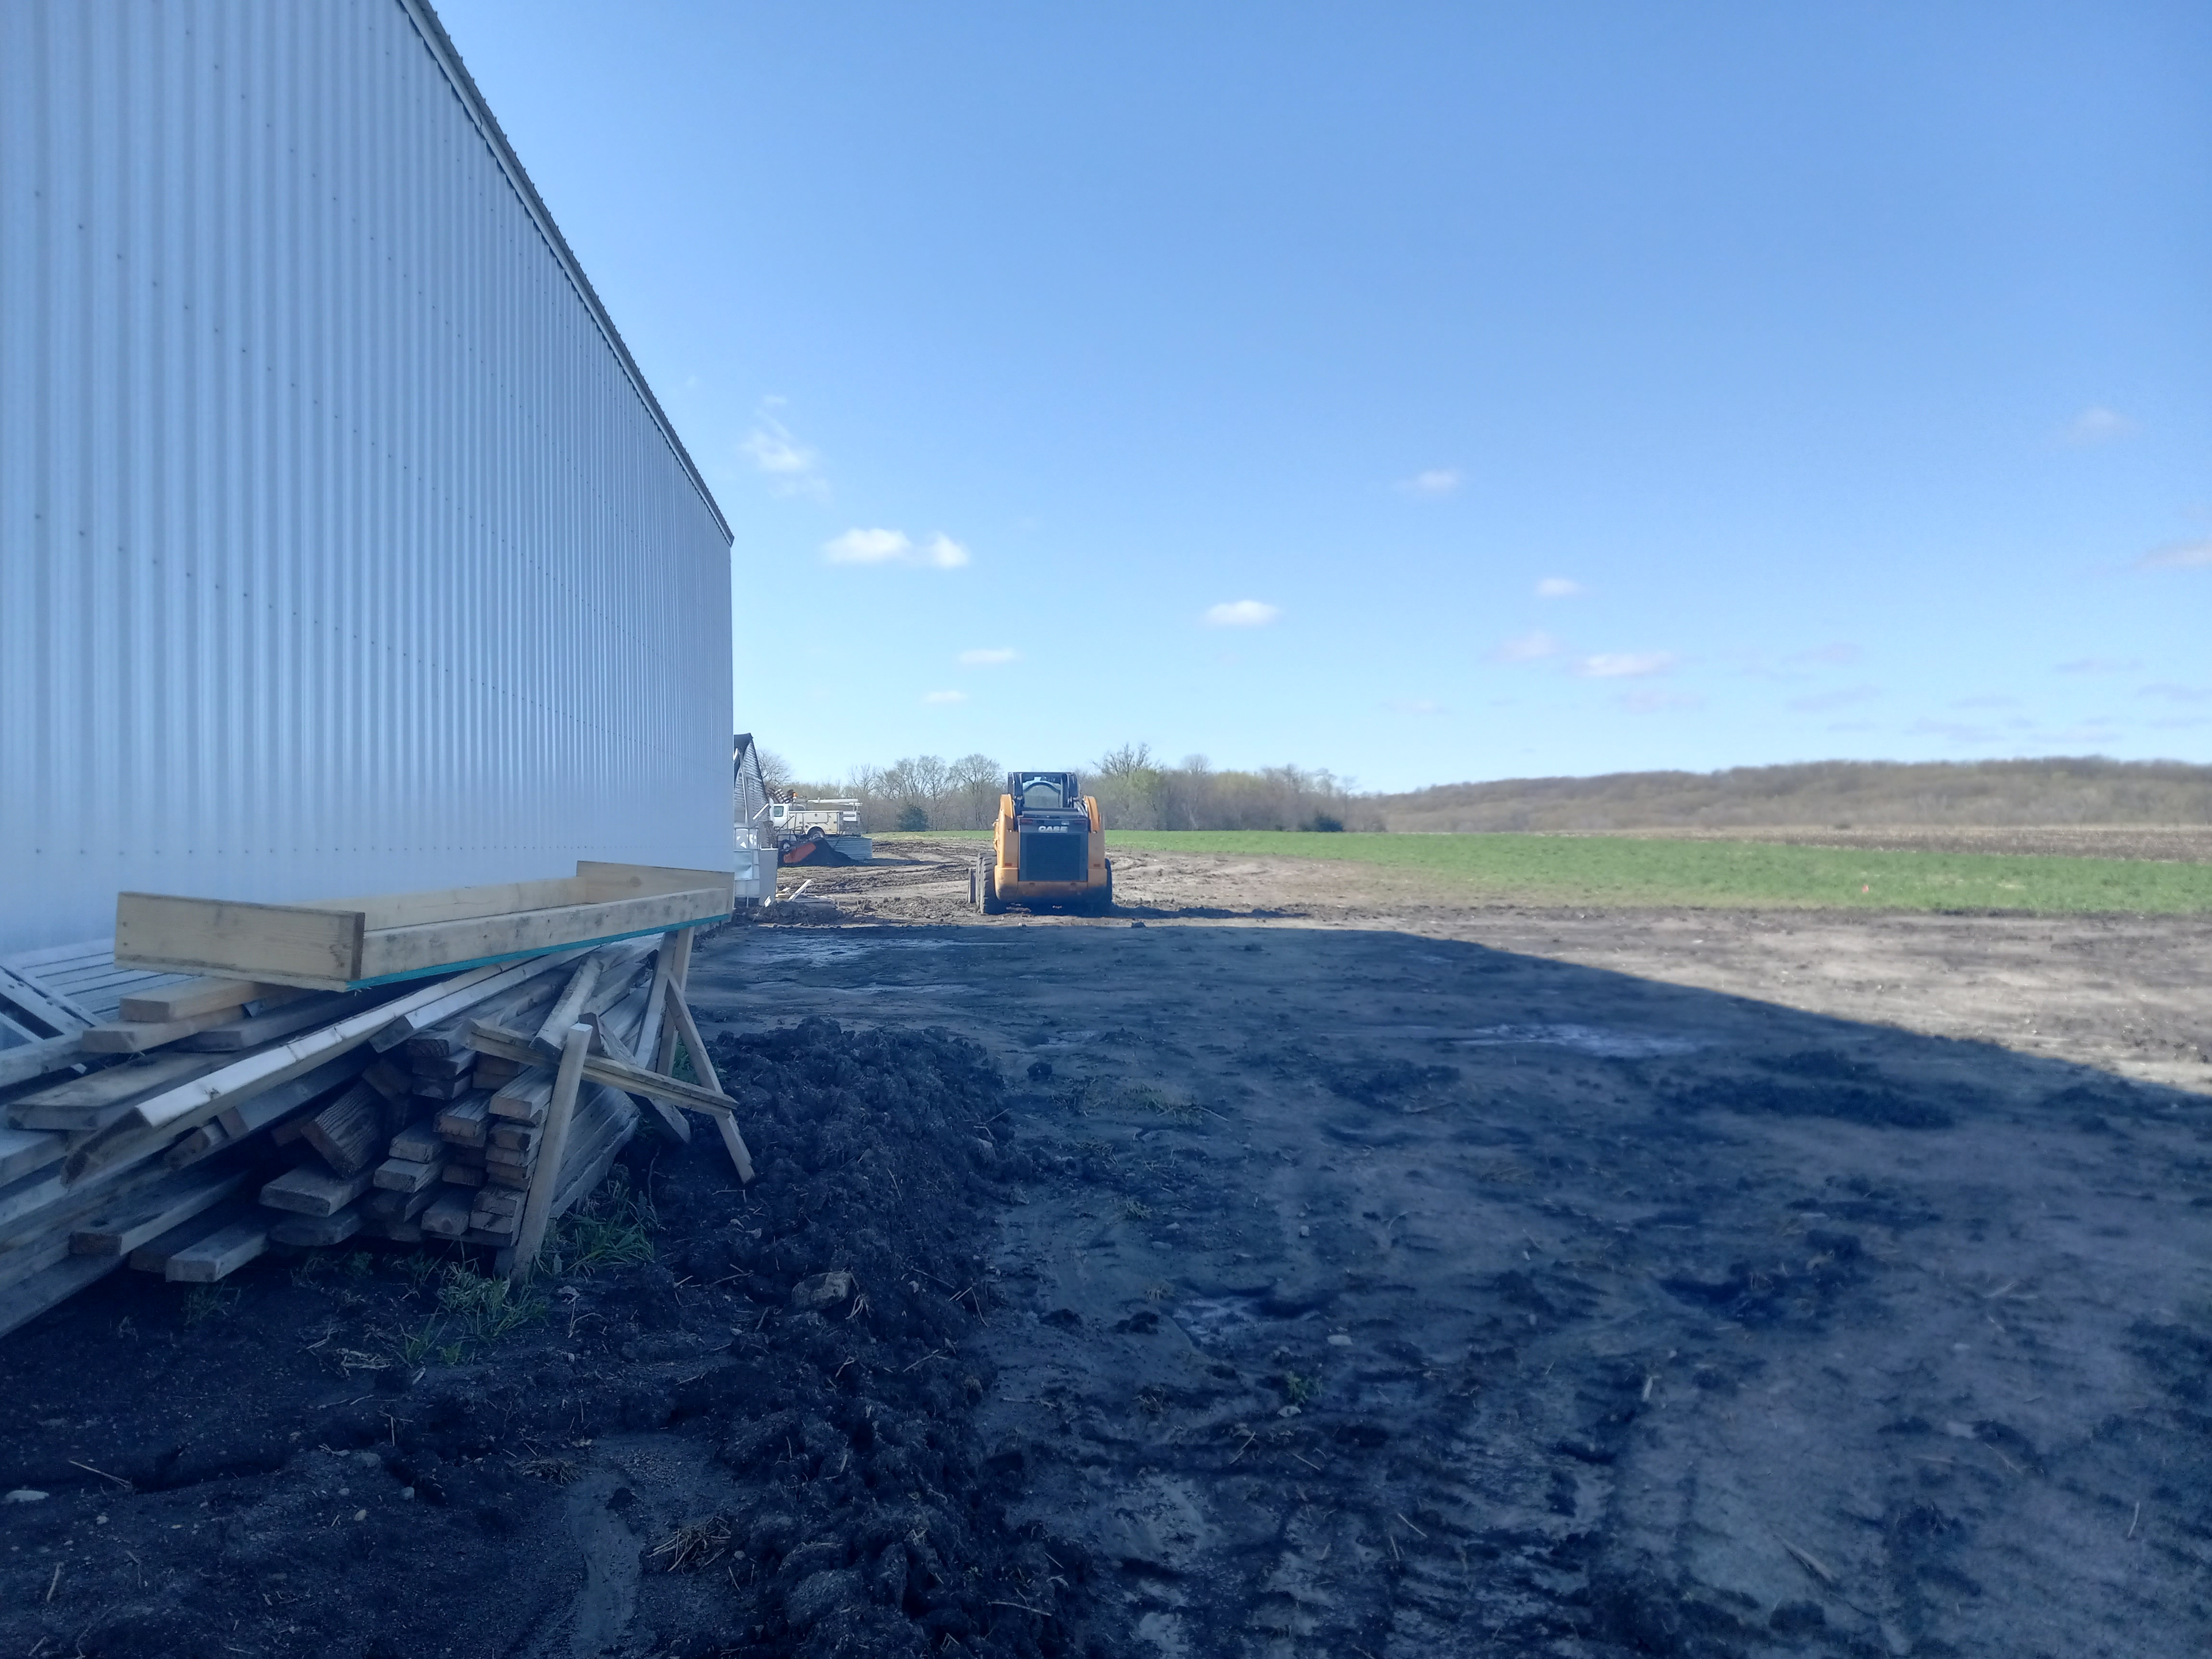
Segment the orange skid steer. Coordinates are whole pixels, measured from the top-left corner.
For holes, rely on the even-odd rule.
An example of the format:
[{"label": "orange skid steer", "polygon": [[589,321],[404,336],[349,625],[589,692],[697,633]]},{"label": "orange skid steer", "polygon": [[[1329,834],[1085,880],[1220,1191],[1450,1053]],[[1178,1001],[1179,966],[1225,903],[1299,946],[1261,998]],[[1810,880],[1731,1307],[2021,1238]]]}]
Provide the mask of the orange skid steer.
[{"label": "orange skid steer", "polygon": [[1018,772],[1008,775],[1006,793],[1001,796],[989,852],[980,854],[970,880],[970,902],[986,915],[1001,914],[1009,904],[1063,907],[1090,915],[1106,915],[1112,907],[1112,865],[1105,855],[1103,826],[1096,798],[1079,795],[1078,775],[1068,772]]}]

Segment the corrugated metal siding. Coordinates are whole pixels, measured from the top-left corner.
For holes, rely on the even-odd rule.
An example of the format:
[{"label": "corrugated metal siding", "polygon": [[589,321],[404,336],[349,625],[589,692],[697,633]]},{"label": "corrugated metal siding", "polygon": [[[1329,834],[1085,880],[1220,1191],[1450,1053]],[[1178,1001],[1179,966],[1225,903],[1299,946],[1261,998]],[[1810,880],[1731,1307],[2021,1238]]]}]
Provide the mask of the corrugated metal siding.
[{"label": "corrugated metal siding", "polygon": [[129,888],[278,901],[566,873],[579,856],[727,868],[730,667],[727,531],[546,228],[432,50],[437,32],[397,0],[290,0],[278,6],[112,0],[15,0],[0,8],[0,951],[112,933],[114,893]]}]

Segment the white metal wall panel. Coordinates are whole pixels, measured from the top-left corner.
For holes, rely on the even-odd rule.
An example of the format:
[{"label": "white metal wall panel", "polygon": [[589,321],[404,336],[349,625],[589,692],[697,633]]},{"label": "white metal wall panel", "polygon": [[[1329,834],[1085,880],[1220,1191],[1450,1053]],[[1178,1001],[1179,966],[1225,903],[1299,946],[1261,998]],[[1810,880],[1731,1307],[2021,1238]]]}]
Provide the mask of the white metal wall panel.
[{"label": "white metal wall panel", "polygon": [[498,135],[419,0],[9,0],[0,6],[0,953],[109,933],[118,889],[282,901],[568,873],[579,856],[727,868],[730,668],[727,528]]}]

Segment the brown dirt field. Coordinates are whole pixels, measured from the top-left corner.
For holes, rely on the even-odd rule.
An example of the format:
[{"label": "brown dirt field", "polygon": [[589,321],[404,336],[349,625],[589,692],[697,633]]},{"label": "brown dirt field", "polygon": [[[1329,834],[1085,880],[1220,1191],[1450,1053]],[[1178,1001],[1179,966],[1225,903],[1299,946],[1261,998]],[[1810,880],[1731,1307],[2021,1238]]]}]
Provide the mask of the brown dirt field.
[{"label": "brown dirt field", "polygon": [[1454,903],[1398,873],[1286,861],[1118,853],[1115,917],[977,916],[963,902],[974,842],[884,840],[882,865],[814,877],[837,909],[833,926],[735,930],[699,986],[702,1009],[740,1030],[825,1011],[850,1022],[942,1025],[981,1042],[1029,1085],[997,1127],[1054,1171],[1000,1218],[984,1436],[1027,1471],[1021,1511],[1109,1566],[1098,1594],[1142,1652],[1179,1654],[2193,1655],[2212,1644],[2212,1026],[2204,1002],[2212,932],[2204,920],[1572,911]]}]

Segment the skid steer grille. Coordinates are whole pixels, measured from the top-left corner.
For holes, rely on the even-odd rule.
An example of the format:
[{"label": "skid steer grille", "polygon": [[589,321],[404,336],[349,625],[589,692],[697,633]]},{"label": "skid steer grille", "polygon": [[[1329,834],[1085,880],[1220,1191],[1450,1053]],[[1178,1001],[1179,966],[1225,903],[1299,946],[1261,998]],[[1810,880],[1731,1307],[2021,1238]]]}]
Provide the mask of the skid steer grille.
[{"label": "skid steer grille", "polygon": [[1019,835],[1018,872],[1021,881],[1082,881],[1087,878],[1088,834],[1049,831],[1025,833]]}]

